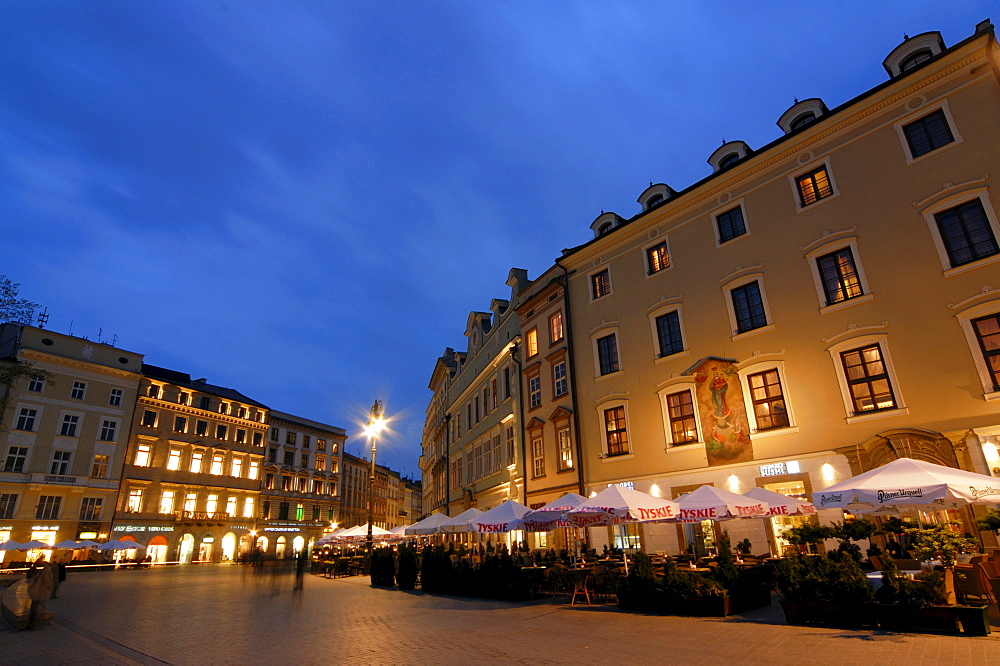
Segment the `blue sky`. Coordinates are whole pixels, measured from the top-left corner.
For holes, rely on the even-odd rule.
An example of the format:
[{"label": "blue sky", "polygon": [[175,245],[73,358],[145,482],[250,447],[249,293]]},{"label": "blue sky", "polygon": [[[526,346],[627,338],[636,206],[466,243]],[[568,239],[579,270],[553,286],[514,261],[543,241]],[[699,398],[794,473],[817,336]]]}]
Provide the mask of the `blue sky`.
[{"label": "blue sky", "polygon": [[880,61],[908,34],[940,30],[949,46],[971,35],[997,5],[985,2],[848,2],[811,5],[787,2],[422,1],[340,2],[268,1],[0,1],[0,223],[6,243],[0,272],[23,285],[20,294],[48,308],[50,330],[109,341],[146,355],[146,361],[232,387],[274,408],[347,428],[351,453],[361,449],[360,426],[374,398],[384,399],[394,430],[380,445],[379,460],[415,475],[430,370],[445,346],[463,349],[466,315],[510,294],[504,282],[513,265],[537,277],[561,251],[588,240],[590,222],[605,209],[630,217],[650,180],[681,189],[710,173],[705,160],[723,140],[743,139],[756,149],[780,136],[775,121],[795,98],[821,97],[831,108],[886,80]]}]

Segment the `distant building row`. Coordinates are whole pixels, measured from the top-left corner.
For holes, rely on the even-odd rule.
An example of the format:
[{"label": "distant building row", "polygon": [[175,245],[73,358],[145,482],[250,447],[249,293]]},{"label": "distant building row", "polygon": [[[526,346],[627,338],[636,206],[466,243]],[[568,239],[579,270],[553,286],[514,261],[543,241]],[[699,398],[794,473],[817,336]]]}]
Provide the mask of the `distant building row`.
[{"label": "distant building row", "polygon": [[[240,393],[179,372],[145,364],[142,355],[29,326],[10,323],[0,325],[0,363],[29,362],[40,373],[3,387],[6,407],[0,425],[4,445],[0,469],[0,541],[37,539],[51,544],[68,539],[135,539],[155,561],[210,562],[233,559],[257,546],[270,556],[284,557],[309,546],[335,523],[346,526],[367,522],[367,492],[370,464],[343,451],[347,435],[341,428],[276,411]],[[382,466],[376,466],[375,524],[388,529],[415,520],[421,511],[411,498],[420,494],[419,485]]]},{"label": "distant building row", "polygon": [[[948,49],[937,32],[906,39],[884,60],[889,80],[832,110],[816,98],[797,102],[778,121],[785,134],[756,151],[740,141],[727,142],[710,157],[713,173],[682,191],[655,183],[638,197],[643,210],[629,219],[605,212],[592,223],[593,239],[564,253],[534,281],[518,268],[508,275],[511,296],[467,317],[467,351],[445,350],[431,373],[421,461],[425,509],[456,513],[469,506],[486,509],[509,497],[537,507],[571,490],[587,495],[616,483],[673,499],[705,483],[743,492],[757,485],[800,497],[903,455],[1000,476],[1000,229],[995,179],[1000,170],[1000,58],[991,22],[983,21],[970,38]],[[590,530],[591,547],[632,545],[675,552],[710,548],[715,535],[712,523],[685,526],[653,525]],[[795,519],[727,523],[734,539],[750,538],[756,550],[781,549],[781,534]],[[556,547],[541,534],[529,537],[535,547]]]}]

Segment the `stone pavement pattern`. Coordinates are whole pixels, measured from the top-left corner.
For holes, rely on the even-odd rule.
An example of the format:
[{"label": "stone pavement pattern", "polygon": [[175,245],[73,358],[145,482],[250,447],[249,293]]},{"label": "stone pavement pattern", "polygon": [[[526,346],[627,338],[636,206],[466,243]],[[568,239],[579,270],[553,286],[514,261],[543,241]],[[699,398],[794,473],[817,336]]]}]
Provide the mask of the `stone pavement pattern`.
[{"label": "stone pavement pattern", "polygon": [[613,607],[568,606],[546,602],[505,603],[372,589],[367,578],[325,579],[307,575],[304,592],[292,593],[292,576],[255,575],[242,566],[209,565],[104,573],[72,573],[48,607],[56,613],[56,624],[42,631],[16,633],[0,627],[0,664],[271,663],[430,663],[507,662],[556,663],[831,664],[874,663],[939,664],[1000,664],[1000,634],[979,638],[792,627],[784,625],[780,609],[774,608],[726,619],[665,617],[618,613]]}]

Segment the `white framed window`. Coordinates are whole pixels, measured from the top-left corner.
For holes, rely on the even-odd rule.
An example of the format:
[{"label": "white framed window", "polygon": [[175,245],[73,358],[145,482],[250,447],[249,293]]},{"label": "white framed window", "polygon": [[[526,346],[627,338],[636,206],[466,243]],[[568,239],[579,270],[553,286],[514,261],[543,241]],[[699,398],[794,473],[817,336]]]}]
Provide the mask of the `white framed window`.
[{"label": "white framed window", "polygon": [[216,454],[212,456],[212,460],[210,469],[210,473],[214,475],[223,475],[223,468],[224,456],[221,454]]},{"label": "white framed window", "polygon": [[695,395],[695,382],[687,376],[666,381],[657,390],[661,408],[666,443],[668,451],[674,447],[690,448],[691,445],[703,442],[700,420]]},{"label": "white framed window", "polygon": [[530,358],[538,354],[539,349],[538,344],[538,335],[537,328],[532,328],[525,333],[525,344],[526,358]]},{"label": "white framed window", "polygon": [[124,391],[120,388],[111,388],[109,396],[109,406],[121,406]]},{"label": "white framed window", "polygon": [[678,357],[686,352],[683,330],[683,320],[681,306],[678,302],[654,307],[648,314],[652,337],[654,344],[654,356],[657,360]]},{"label": "white framed window", "polygon": [[126,505],[126,512],[131,513],[142,513],[142,507],[143,489],[139,488],[131,488],[129,492]]},{"label": "white framed window", "polygon": [[606,265],[592,272],[588,276],[591,300],[592,301],[605,297],[613,293],[610,271],[610,267]]},{"label": "white framed window", "polygon": [[794,199],[797,213],[808,210],[835,198],[839,195],[828,156],[796,171],[788,177],[794,193]]},{"label": "white framed window", "polygon": [[237,496],[228,496],[226,506],[226,514],[231,517],[235,517],[237,513]]},{"label": "white framed window", "polygon": [[649,277],[667,270],[672,267],[672,258],[670,252],[668,238],[664,236],[643,247],[644,260],[646,271],[646,276]]},{"label": "white framed window", "polygon": [[537,478],[545,475],[544,441],[539,430],[536,435],[532,436],[531,441],[532,467],[532,477]]},{"label": "white framed window", "polygon": [[109,468],[110,456],[102,454],[96,454],[94,458],[91,471],[91,477],[96,478],[106,478],[108,473]]},{"label": "white framed window", "polygon": [[147,444],[138,444],[134,460],[134,465],[141,467],[149,467],[151,464],[151,445]]},{"label": "white framed window", "polygon": [[254,511],[254,499],[251,497],[244,497],[243,517],[248,518],[253,517]]},{"label": "white framed window", "polygon": [[567,426],[557,428],[556,434],[559,458],[559,467],[560,471],[572,469],[574,465],[573,448],[570,428]]},{"label": "white framed window", "polygon": [[71,398],[77,400],[83,400],[85,397],[87,386],[87,382],[78,381],[74,381],[72,386],[71,393]]},{"label": "white framed window", "polygon": [[887,335],[864,335],[845,340],[828,348],[836,370],[848,424],[877,418],[889,417],[907,413],[889,352]]},{"label": "white framed window", "polygon": [[78,431],[81,419],[80,415],[74,414],[63,414],[60,430],[60,436],[71,437],[73,438],[78,437]]},{"label": "white framed window", "polygon": [[604,462],[633,458],[628,417],[628,406],[627,401],[620,399],[609,399],[597,405],[597,409],[601,430],[602,451],[599,456]]},{"label": "white framed window", "polygon": [[256,460],[250,460],[248,468],[248,478],[255,480],[259,478],[260,462]]},{"label": "white framed window", "polygon": [[567,364],[566,360],[559,360],[552,365],[553,379],[553,393],[555,397],[560,397],[568,393]]},{"label": "white framed window", "polygon": [[762,355],[739,365],[739,377],[745,399],[748,420],[751,427],[751,433],[757,438],[794,432],[798,432],[792,407],[784,361],[774,356]]},{"label": "white framed window", "polygon": [[168,457],[166,465],[166,470],[176,471],[180,469],[182,456],[182,450],[175,448],[171,448],[168,453]]},{"label": "white framed window", "polygon": [[529,409],[533,409],[539,407],[542,401],[541,396],[541,382],[540,375],[537,373],[528,378],[529,400]]},{"label": "white framed window", "polygon": [[954,194],[938,201],[921,211],[930,231],[946,277],[1000,261],[1000,224],[990,201],[988,188],[977,187]]},{"label": "white framed window", "polygon": [[202,470],[204,456],[204,452],[196,451],[192,453],[190,471],[193,473],[200,473]]},{"label": "white framed window", "polygon": [[63,450],[54,450],[49,473],[52,475],[64,476],[68,474],[70,469],[70,464],[72,456],[72,452]]},{"label": "white framed window", "polygon": [[856,237],[844,237],[812,248],[805,256],[813,278],[820,305],[820,312],[824,314],[838,310],[851,305],[871,301],[872,297],[858,249]]},{"label": "white framed window", "polygon": [[994,299],[966,308],[955,315],[965,335],[983,390],[984,400],[1000,400],[1000,299]]},{"label": "white framed window", "polygon": [[17,423],[14,429],[19,431],[30,432],[35,432],[36,428],[36,420],[38,416],[38,412],[37,408],[23,407],[19,411]]},{"label": "white framed window", "polygon": [[564,328],[562,312],[561,311],[553,314],[549,317],[549,340],[551,346],[563,340],[564,336]]},{"label": "white framed window", "polygon": [[160,514],[171,514],[174,512],[175,494],[175,490],[164,490],[161,495],[159,511]]},{"label": "white framed window", "polygon": [[770,313],[764,283],[763,273],[752,273],[742,275],[724,284],[722,289],[726,295],[726,304],[733,332],[732,341],[774,329]]},{"label": "white framed window", "polygon": [[595,377],[600,378],[616,374],[622,371],[622,365],[619,350],[619,330],[617,326],[608,326],[604,325],[591,333]]},{"label": "white framed window", "polygon": [[44,388],[45,383],[44,378],[40,375],[34,375],[28,380],[27,391],[37,393],[42,393]]},{"label": "white framed window", "polygon": [[116,442],[119,424],[118,420],[106,419],[102,419],[100,441],[111,442]]},{"label": "white framed window", "polygon": [[947,99],[939,103],[926,106],[913,113],[907,115],[894,124],[907,164],[911,164],[933,154],[962,142],[962,138],[953,119]]},{"label": "white framed window", "polygon": [[4,463],[3,470],[9,472],[23,472],[24,470],[29,451],[29,447],[9,446],[6,459]]},{"label": "white framed window", "polygon": [[243,463],[243,459],[238,457],[234,457],[231,462],[231,476],[239,478],[242,474]]},{"label": "white framed window", "polygon": [[185,493],[184,508],[184,512],[192,513],[196,511],[197,493]]},{"label": "white framed window", "polygon": [[750,228],[743,199],[738,199],[733,201],[727,201],[724,205],[710,213],[713,223],[717,248],[736,240],[750,235]]}]

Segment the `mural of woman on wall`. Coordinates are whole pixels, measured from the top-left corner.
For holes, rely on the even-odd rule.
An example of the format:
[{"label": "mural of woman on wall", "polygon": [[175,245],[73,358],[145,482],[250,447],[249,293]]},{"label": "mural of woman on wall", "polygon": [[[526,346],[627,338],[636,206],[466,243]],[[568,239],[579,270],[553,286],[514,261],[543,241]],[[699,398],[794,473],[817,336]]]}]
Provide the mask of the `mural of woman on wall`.
[{"label": "mural of woman on wall", "polygon": [[702,426],[708,465],[718,465],[753,460],[753,452],[749,435],[750,431],[741,384],[734,360],[707,356],[685,373],[694,377],[696,384],[696,397]]}]

